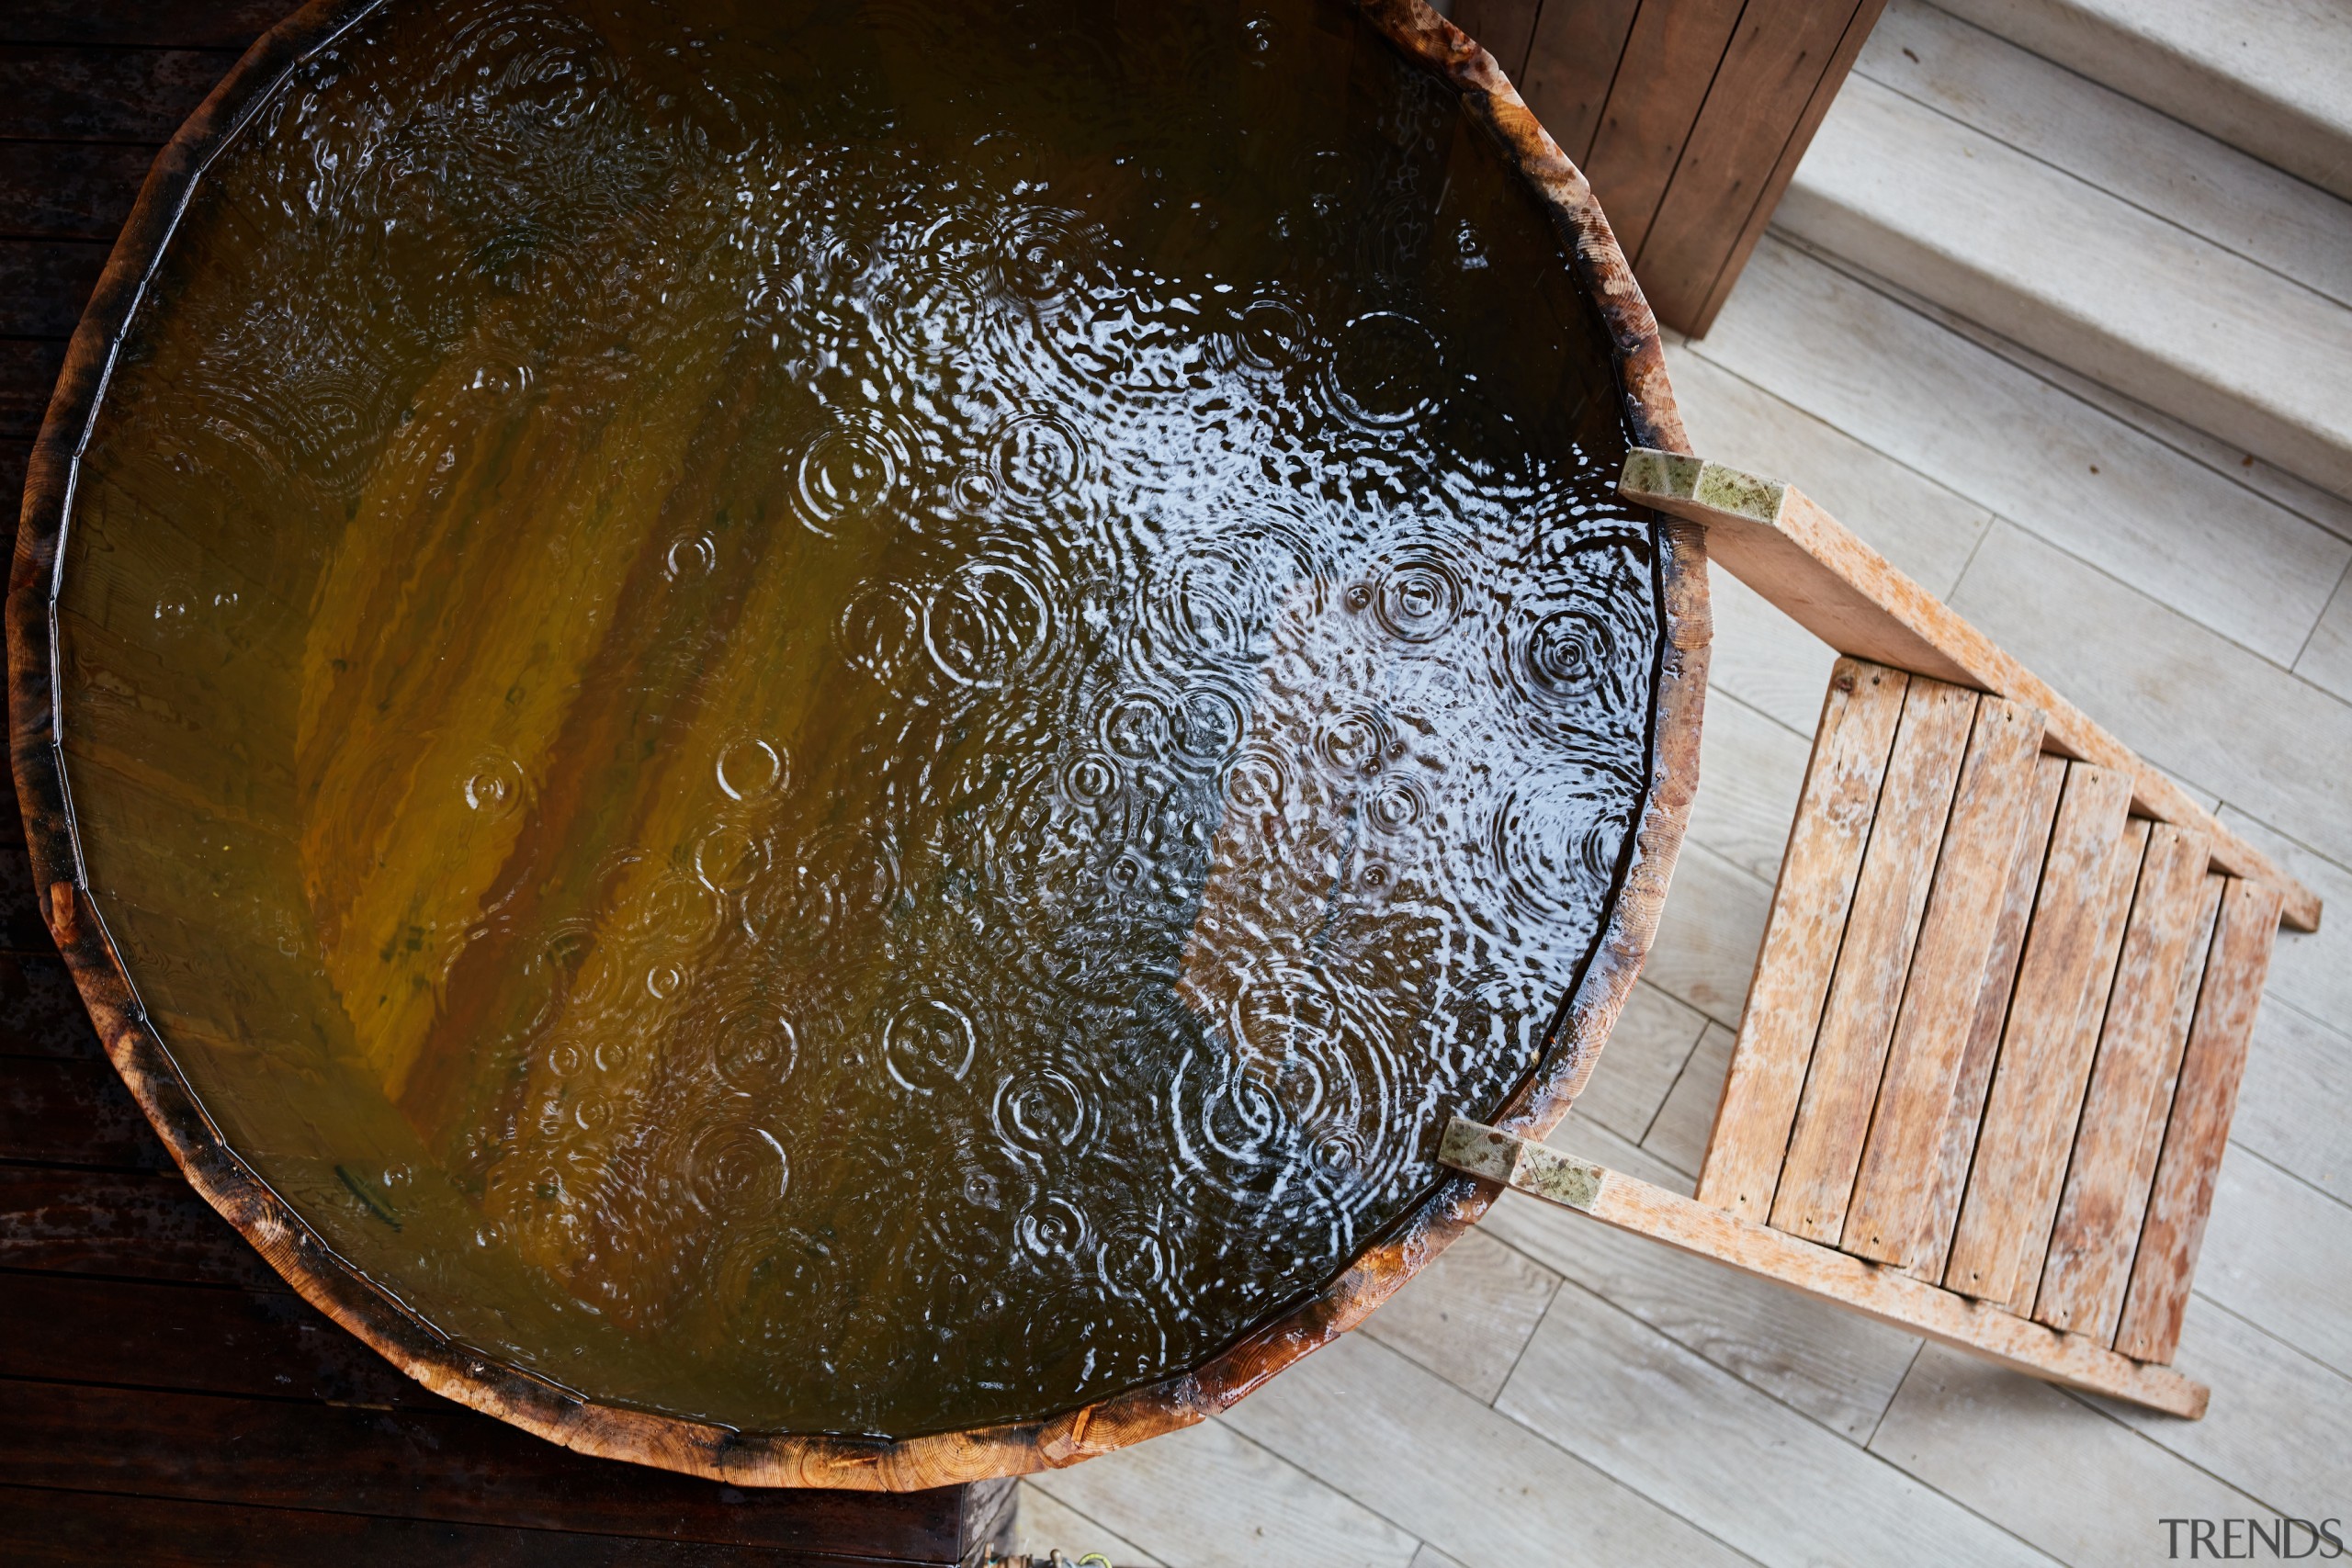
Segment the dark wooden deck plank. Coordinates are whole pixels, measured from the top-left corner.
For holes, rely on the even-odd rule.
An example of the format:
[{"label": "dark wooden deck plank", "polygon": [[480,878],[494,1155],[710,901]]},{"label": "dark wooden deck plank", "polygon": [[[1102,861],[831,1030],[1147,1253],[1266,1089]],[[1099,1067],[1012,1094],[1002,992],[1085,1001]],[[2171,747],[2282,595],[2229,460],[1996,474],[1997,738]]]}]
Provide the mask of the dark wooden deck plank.
[{"label": "dark wooden deck plank", "polygon": [[0,11],[0,42],[229,49],[241,51],[294,8],[284,0],[13,0]]},{"label": "dark wooden deck plank", "polygon": [[428,1563],[447,1568],[815,1568],[871,1560],[741,1547],[120,1495],[0,1485],[0,1560],[13,1564],[134,1568],[134,1564],[218,1565],[226,1568],[311,1568],[325,1562],[347,1568]]},{"label": "dark wooden deck plank", "polygon": [[237,59],[240,51],[130,48],[87,44],[0,44],[0,138],[155,143],[168,140]]},{"label": "dark wooden deck plank", "polygon": [[0,1160],[40,1165],[141,1170],[172,1169],[172,1161],[107,1062],[0,1055]]},{"label": "dark wooden deck plank", "polygon": [[70,337],[103,268],[109,247],[93,241],[0,241],[0,336]]},{"label": "dark wooden deck plank", "polygon": [[0,1268],[231,1285],[251,1291],[285,1292],[288,1289],[233,1228],[194,1192],[176,1171],[114,1171],[0,1166]]},{"label": "dark wooden deck plank", "polygon": [[0,237],[93,241],[110,246],[130,209],[158,148],[151,145],[70,141],[0,141]]},{"label": "dark wooden deck plank", "polygon": [[0,1378],[111,1384],[277,1399],[298,1398],[387,1407],[451,1408],[291,1292],[26,1273],[0,1275]]},{"label": "dark wooden deck plank", "polygon": [[273,1507],[721,1543],[904,1560],[953,1561],[961,1512],[956,1492],[885,1495],[812,1491],[752,1491],[578,1455],[461,1408],[393,1410],[34,1382],[13,1382],[0,1392],[10,1415],[0,1426],[0,1472],[17,1484]]}]

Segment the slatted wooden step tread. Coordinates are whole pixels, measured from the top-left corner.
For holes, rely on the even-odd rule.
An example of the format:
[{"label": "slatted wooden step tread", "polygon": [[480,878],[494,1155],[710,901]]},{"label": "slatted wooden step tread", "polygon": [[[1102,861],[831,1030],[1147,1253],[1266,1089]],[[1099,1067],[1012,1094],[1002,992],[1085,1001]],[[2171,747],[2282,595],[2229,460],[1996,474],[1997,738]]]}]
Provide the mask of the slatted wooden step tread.
[{"label": "slatted wooden step tread", "polygon": [[2171,1357],[2281,902],[2276,888],[2222,873],[2205,830],[2136,816],[2129,772],[2044,753],[2045,716],[2039,709],[1849,657],[1833,678],[1697,1195],[1704,1204],[1879,1264],[2017,1317],[2162,1363]]}]

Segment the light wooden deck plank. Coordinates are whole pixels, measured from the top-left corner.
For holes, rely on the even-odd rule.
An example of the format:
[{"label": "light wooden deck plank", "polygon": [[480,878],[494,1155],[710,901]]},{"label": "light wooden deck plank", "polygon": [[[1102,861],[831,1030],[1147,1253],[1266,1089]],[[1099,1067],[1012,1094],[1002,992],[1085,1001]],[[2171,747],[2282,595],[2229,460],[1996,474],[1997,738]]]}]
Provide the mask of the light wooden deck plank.
[{"label": "light wooden deck plank", "polygon": [[[1695,450],[1749,471],[1799,474],[1807,491],[1894,564],[1935,593],[1949,593],[1992,519],[1986,507],[1857,440],[1835,425],[1726,369],[1680,339],[1668,343],[1668,359],[1679,408]],[[1817,692],[1809,693],[1802,720],[1809,724],[1817,713]]]},{"label": "light wooden deck plank", "polygon": [[[1955,1103],[1981,1003],[1988,987],[2006,995],[2008,974],[1987,975],[2007,930],[2011,964],[2024,926],[2032,883],[2018,874],[2019,847],[2033,808],[2041,724],[2039,713],[1990,697],[1980,705],[1957,787],[1914,958],[1838,1245],[1859,1257],[1907,1266],[1922,1254],[1921,1235],[1936,1209],[1946,1128],[1955,1121]],[[1972,1128],[1982,1101],[1972,1083],[1964,1115]]]},{"label": "light wooden deck plank", "polygon": [[1476,1565],[1570,1562],[1600,1568],[1675,1562],[1728,1568],[1741,1559],[1666,1506],[1608,1475],[1579,1443],[1560,1445],[1509,1418],[1367,1337],[1350,1335],[1299,1364],[1236,1408],[1227,1419],[1266,1446],[1290,1456],[1331,1487],[1376,1506],[1387,1518],[1456,1559]]},{"label": "light wooden deck plank", "polygon": [[2352,107],[2345,103],[2341,84],[2352,75],[2352,23],[2336,8],[2302,0],[2243,0],[2222,6],[2198,0],[2074,0],[2061,6],[2028,0],[1953,0],[1952,10],[1983,25],[1996,26],[2038,53],[2135,97],[2340,196],[2352,199]]},{"label": "light wooden deck plank", "polygon": [[2046,753],[2037,759],[2033,792],[2023,826],[2017,860],[1955,1081],[1953,1100],[1936,1160],[1932,1201],[1906,1265],[1922,1279],[1941,1280],[1945,1275],[1951,1243],[1973,1162],[1975,1146],[2008,1014],[2026,933],[2063,792],[2068,764]]},{"label": "light wooden deck plank", "polygon": [[2202,971],[2204,953],[2192,946],[2203,922],[2208,846],[2200,837],[2159,823],[2150,838],[2091,1072],[2034,1307],[2036,1321],[2111,1343],[2132,1265],[2189,1024],[2181,1005],[2188,972]]},{"label": "light wooden deck plank", "polygon": [[[2041,1563],[2043,1555],[1873,1456],[1571,1283],[1555,1302],[1497,1406],[1762,1563],[1797,1568],[1826,1564],[1869,1568],[1886,1563]],[[1574,1555],[1559,1551],[1543,1560],[1573,1562]]]},{"label": "light wooden deck plank", "polygon": [[2178,1358],[2217,1390],[2205,1419],[2188,1424],[2116,1402],[2086,1396],[2098,1409],[2280,1514],[2298,1514],[2310,1508],[2309,1499],[2352,1496],[2352,1381],[2208,1300],[2199,1299],[2188,1315]]},{"label": "light wooden deck plank", "polygon": [[1501,1387],[1559,1285],[1559,1276],[1482,1230],[1463,1236],[1373,1314],[1361,1330],[1482,1402],[1491,1402]]},{"label": "light wooden deck plank", "polygon": [[[2352,314],[2341,303],[1866,77],[1842,92],[1775,220],[1781,229],[1882,276],[1888,276],[2177,417],[2211,430],[2319,485],[2352,493],[2352,368],[2340,362],[2352,349]],[[2267,352],[2250,358],[2244,344],[2259,337]]]},{"label": "light wooden deck plank", "polygon": [[2122,1317],[2114,1343],[2129,1355],[2161,1363],[2172,1359],[2209,1216],[2218,1169],[2234,1108],[2278,923],[2278,896],[2267,886],[2233,880],[2224,894],[2142,1230]]},{"label": "light wooden deck plank", "polygon": [[1574,1106],[1577,1116],[1637,1143],[1646,1133],[1708,1024],[1705,1015],[1645,981],[1636,983],[1599,1062]]},{"label": "light wooden deck plank", "polygon": [[1901,671],[1842,659],[1833,672],[1802,802],[1775,891],[1771,914],[1700,1184],[1702,1200],[1744,1216],[1762,1220],[1770,1205],[1864,855],[1908,680]]},{"label": "light wooden deck plank", "polygon": [[1951,606],[2066,694],[2147,760],[2322,852],[2352,863],[2352,706],[2189,622],[2177,612],[2007,524],[1996,522],[1954,594]]},{"label": "light wooden deck plank", "polygon": [[1871,831],[1772,1208],[1771,1223],[1779,1229],[1833,1246],[1839,1237],[1911,962],[1979,699],[1968,689],[1915,678],[1910,683]]},{"label": "light wooden deck plank", "polygon": [[2349,1378],[2352,1374],[2352,1209],[2233,1144],[2222,1161],[2188,1314],[2192,1321],[2209,1300]]},{"label": "light wooden deck plank", "polygon": [[1021,1483],[1013,1551],[1043,1559],[1057,1549],[1073,1562],[1088,1553],[1101,1552],[1117,1568],[1164,1568],[1162,1561],[1057,1499],[1031,1481]]},{"label": "light wooden deck plank", "polygon": [[1645,1152],[1685,1177],[1678,1190],[1693,1190],[1702,1165],[1729,1070],[1736,1037],[1731,1030],[1711,1021],[1640,1145]]},{"label": "light wooden deck plank", "polygon": [[1597,1221],[1747,1271],[1775,1283],[2039,1378],[2128,1399],[2192,1419],[2201,1413],[2208,1394],[2203,1385],[2162,1367],[2141,1365],[2083,1336],[2059,1334],[1990,1303],[1973,1302],[1892,1269],[1865,1262],[1577,1156],[1456,1117],[1444,1134],[1440,1158],[1452,1167],[1589,1215]]},{"label": "light wooden deck plank", "polygon": [[[2342,1031],[2352,1032],[2352,921],[2327,920],[2320,931],[2279,942],[2275,950],[2267,994]],[[2326,900],[2337,897],[2352,900],[2352,866],[2329,859],[2265,820],[2258,820],[2238,803],[2225,800],[2218,814],[2230,829],[2253,843]],[[2343,722],[2352,725],[2352,707],[2346,708]],[[2330,760],[2323,754],[2313,765],[2325,767]]]},{"label": "light wooden deck plank", "polygon": [[2352,1204],[2352,1139],[2346,1136],[2346,1107],[2352,1107],[2352,1037],[2304,1014],[2278,997],[2276,980],[2256,1019],[2255,1035],[2231,1134],[2232,1141],[2341,1201]]},{"label": "light wooden deck plank", "polygon": [[2312,186],[2267,164],[1919,0],[1892,0],[1856,66],[1856,71],[2220,246],[2352,306],[2352,204],[2317,199]]},{"label": "light wooden deck plank", "polygon": [[2352,574],[2348,574],[2334,594],[2294,663],[2294,672],[2339,698],[2352,699]]},{"label": "light wooden deck plank", "polygon": [[[1719,1264],[1586,1219],[1523,1194],[1506,1192],[1484,1223],[1494,1234],[1713,1363],[1846,1437],[1860,1442],[1874,1428],[1917,1349],[1916,1337]],[[1577,1150],[1668,1190],[1688,1191],[1689,1179],[1647,1154],[1572,1117],[1548,1140],[1554,1147]]]},{"label": "light wooden deck plank", "polygon": [[2106,930],[2121,931],[2118,902],[2128,906],[2131,884],[2118,870],[2125,851],[2144,843],[2145,823],[2136,837],[2127,830],[2128,783],[2113,771],[2070,764],[1978,1137],[1974,1160],[1943,1275],[1946,1286],[1979,1300],[2012,1303],[2033,1292],[2037,1259],[2061,1179],[2097,1025],[2084,1029],[2084,1015],[2113,960],[2106,949]]},{"label": "light wooden deck plank", "polygon": [[[2281,665],[2290,660],[2314,624],[2352,547],[2281,507],[1787,244],[1768,238],[1753,257],[1739,289],[1695,352],[1818,414],[1849,434],[2077,556],[2096,559],[2127,583]],[[2012,645],[2028,665],[2055,679],[2064,672]]]},{"label": "light wooden deck plank", "polygon": [[2242,1517],[2261,1511],[2256,1502],[2057,1390],[2008,1375],[1937,1346],[1925,1348],[1870,1446],[1872,1451],[2057,1559],[2071,1563],[2133,1568],[2167,1560],[2165,1517]]},{"label": "light wooden deck plank", "polygon": [[1108,1527],[1146,1551],[1179,1568],[1257,1568],[1269,1563],[1293,1568],[1406,1568],[1419,1542],[1414,1537],[1226,1423],[1213,1420],[1064,1470],[1039,1473],[1031,1482],[1058,1502]]},{"label": "light wooden deck plank", "polygon": [[1837,654],[1826,644],[1728,572],[1711,571],[1710,592],[1716,640],[1711,649],[1710,691],[1727,694],[1809,739],[1818,721],[1822,694]]},{"label": "light wooden deck plank", "polygon": [[1740,869],[1702,843],[1686,841],[1676,863],[1672,894],[1660,915],[1658,933],[1641,973],[1651,984],[1716,1021],[1737,1025],[1765,930],[1770,900],[1770,885]]},{"label": "light wooden deck plank", "polygon": [[[1701,782],[1687,834],[1768,883],[1776,877],[1800,798],[1810,750],[1810,731],[1799,733],[1735,697],[1711,691],[1702,739]],[[1825,658],[1819,682],[1825,685],[1827,661]],[[1817,712],[1819,691],[1814,694]]]}]

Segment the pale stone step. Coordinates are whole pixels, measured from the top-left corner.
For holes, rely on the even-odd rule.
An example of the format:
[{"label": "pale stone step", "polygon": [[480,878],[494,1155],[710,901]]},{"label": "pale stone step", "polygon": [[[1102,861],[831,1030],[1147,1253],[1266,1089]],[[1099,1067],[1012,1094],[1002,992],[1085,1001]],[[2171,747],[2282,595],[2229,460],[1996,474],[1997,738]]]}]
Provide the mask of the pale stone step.
[{"label": "pale stone step", "polygon": [[1896,0],[1815,140],[1777,216],[1781,230],[2338,495],[2352,495],[2352,280],[2346,269],[2352,209],[2311,186],[2290,181],[2211,140],[1929,7]]},{"label": "pale stone step", "polygon": [[2352,9],[2338,0],[1949,0],[1947,9],[2335,194],[2352,199]]}]

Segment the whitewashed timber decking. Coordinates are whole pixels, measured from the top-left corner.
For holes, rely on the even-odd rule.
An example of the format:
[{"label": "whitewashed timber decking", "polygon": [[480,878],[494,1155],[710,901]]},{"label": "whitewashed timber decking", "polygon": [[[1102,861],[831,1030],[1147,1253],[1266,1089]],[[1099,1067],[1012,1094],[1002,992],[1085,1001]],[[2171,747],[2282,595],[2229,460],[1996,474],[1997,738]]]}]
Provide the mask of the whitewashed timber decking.
[{"label": "whitewashed timber decking", "polygon": [[[1369,1323],[1210,1424],[1025,1485],[1023,1546],[1106,1552],[1120,1568],[1770,1563],[2145,1563],[2166,1559],[2165,1517],[2352,1517],[2352,505],[1789,238],[1770,237],[1705,341],[1669,344],[1669,368],[1700,453],[1793,480],[2286,864],[2330,902],[2321,934],[2282,933],[2177,1363],[2214,1389],[2203,1423],[2139,1415],[1995,1370],[1516,1195]],[[1829,653],[1720,571],[1701,796],[1646,977],[1577,1111],[1555,1142],[1687,1192],[1703,1144],[1826,681]],[[1965,134],[2002,136],[1997,102]]]}]

